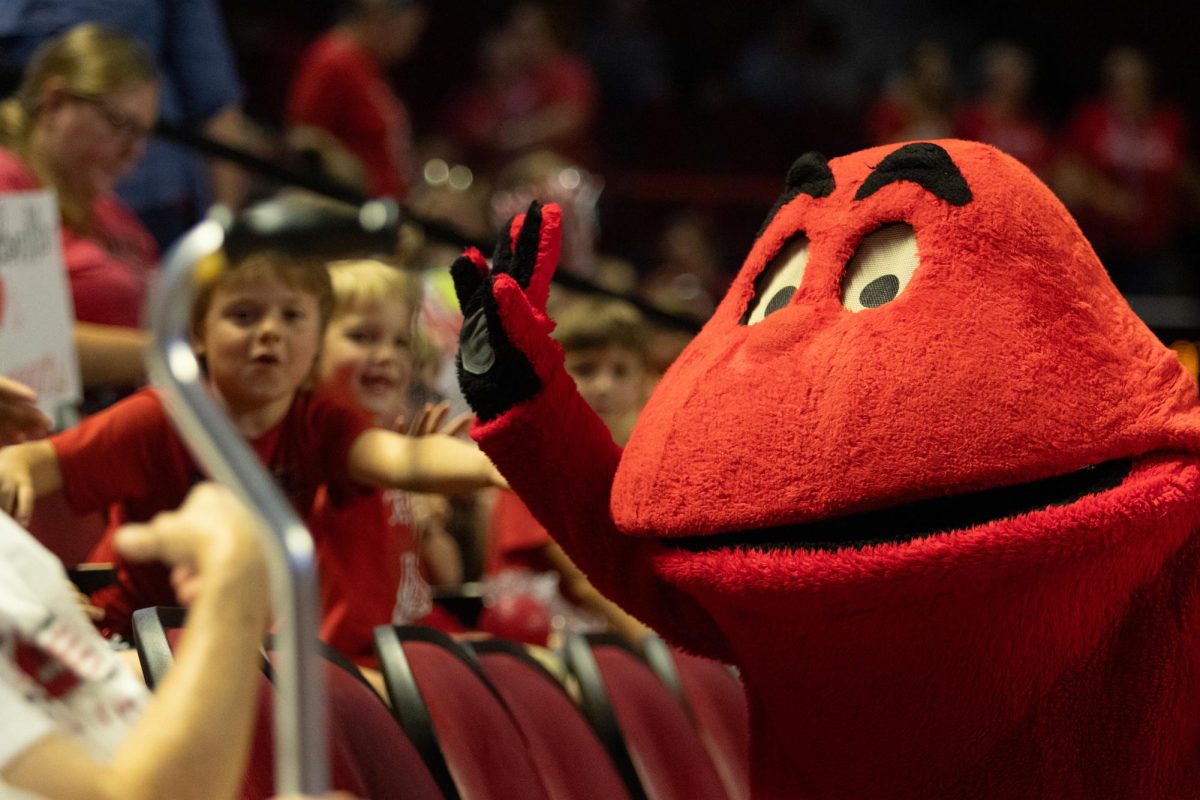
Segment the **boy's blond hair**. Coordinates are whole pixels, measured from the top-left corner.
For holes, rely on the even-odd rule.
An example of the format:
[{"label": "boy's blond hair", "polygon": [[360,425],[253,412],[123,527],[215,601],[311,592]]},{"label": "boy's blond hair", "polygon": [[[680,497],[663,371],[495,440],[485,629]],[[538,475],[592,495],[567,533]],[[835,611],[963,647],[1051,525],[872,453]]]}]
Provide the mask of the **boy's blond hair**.
[{"label": "boy's blond hair", "polygon": [[219,252],[206,257],[213,263],[201,266],[202,272],[206,267],[218,272],[217,276],[202,285],[193,304],[191,318],[191,335],[197,339],[203,336],[203,323],[217,290],[232,290],[264,278],[272,278],[295,290],[311,295],[317,300],[319,315],[319,331],[323,333],[334,312],[334,298],[329,271],[321,259],[308,258],[273,250],[263,250],[252,253],[234,265],[226,264],[224,254]]},{"label": "boy's blond hair", "polygon": [[608,347],[618,347],[636,354],[643,364],[648,364],[647,337],[648,331],[643,317],[637,309],[623,301],[604,298],[587,297],[577,300],[566,307],[559,315],[553,336],[567,352],[571,352]]},{"label": "boy's blond hair", "polygon": [[419,305],[419,288],[415,280],[405,271],[385,262],[372,259],[357,259],[331,262],[328,266],[334,299],[333,314],[339,316],[354,308],[358,308],[387,299],[403,302],[413,317]]}]

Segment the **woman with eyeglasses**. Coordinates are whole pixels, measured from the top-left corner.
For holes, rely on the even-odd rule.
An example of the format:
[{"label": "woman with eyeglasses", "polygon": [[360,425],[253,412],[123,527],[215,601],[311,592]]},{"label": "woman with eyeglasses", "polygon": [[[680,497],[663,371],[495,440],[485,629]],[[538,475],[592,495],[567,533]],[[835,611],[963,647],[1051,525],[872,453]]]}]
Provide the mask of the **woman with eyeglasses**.
[{"label": "woman with eyeglasses", "polygon": [[42,45],[27,66],[17,94],[0,103],[0,194],[46,188],[55,190],[62,217],[62,243],[75,310],[75,337],[87,399],[84,407],[90,411],[119,397],[121,387],[134,387],[143,382],[142,352],[147,341],[139,323],[148,280],[157,268],[159,253],[151,235],[114,194],[114,185],[138,160],[158,116],[159,78],[151,57],[131,38],[102,26],[85,23]]}]

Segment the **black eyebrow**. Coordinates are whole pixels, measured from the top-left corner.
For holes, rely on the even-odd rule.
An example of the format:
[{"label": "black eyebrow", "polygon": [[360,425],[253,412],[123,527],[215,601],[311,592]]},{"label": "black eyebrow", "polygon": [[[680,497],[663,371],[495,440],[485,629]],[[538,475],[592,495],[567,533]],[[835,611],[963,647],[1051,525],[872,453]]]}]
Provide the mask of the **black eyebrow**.
[{"label": "black eyebrow", "polygon": [[801,194],[806,194],[816,198],[822,198],[831,194],[835,187],[834,177],[826,159],[821,153],[809,151],[797,158],[790,167],[785,180],[785,189],[768,213],[756,236],[760,236],[780,209]]},{"label": "black eyebrow", "polygon": [[962,206],[972,201],[972,194],[961,172],[954,163],[947,151],[934,143],[925,142],[905,145],[888,155],[875,167],[856,193],[854,200],[861,200],[873,194],[885,186],[895,182],[908,181],[918,184],[939,198],[954,206]]}]

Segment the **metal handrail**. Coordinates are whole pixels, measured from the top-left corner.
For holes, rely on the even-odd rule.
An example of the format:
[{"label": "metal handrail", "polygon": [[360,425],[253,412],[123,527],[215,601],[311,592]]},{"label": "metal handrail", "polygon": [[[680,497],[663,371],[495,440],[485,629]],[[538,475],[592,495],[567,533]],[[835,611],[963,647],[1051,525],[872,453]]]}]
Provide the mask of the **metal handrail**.
[{"label": "metal handrail", "polygon": [[317,578],[312,537],[272,478],[208,392],[200,365],[189,343],[190,317],[196,291],[203,281],[196,268],[226,243],[227,227],[212,218],[195,227],[177,243],[164,261],[161,278],[152,295],[145,316],[153,338],[146,360],[150,382],[161,392],[168,414],[200,465],[215,480],[228,485],[265,524],[264,549],[267,554],[276,624],[276,691],[275,695],[276,789],[279,794],[319,794],[329,790],[329,773],[327,749],[325,687],[316,652],[318,620]]}]

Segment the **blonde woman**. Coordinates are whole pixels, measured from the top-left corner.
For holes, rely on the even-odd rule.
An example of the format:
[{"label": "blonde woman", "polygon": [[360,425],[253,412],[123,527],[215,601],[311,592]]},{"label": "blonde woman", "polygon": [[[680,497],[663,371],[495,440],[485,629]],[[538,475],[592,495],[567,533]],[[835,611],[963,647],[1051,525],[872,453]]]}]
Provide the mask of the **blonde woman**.
[{"label": "blonde woman", "polygon": [[75,27],[40,47],[29,64],[17,93],[0,104],[0,194],[47,188],[55,190],[62,215],[62,242],[76,314],[75,336],[85,387],[131,387],[142,383],[142,352],[146,335],[138,328],[147,282],[157,265],[160,253],[147,230],[114,194],[114,185],[138,160],[157,118],[159,83],[154,63],[134,40],[102,26],[90,24]]}]

